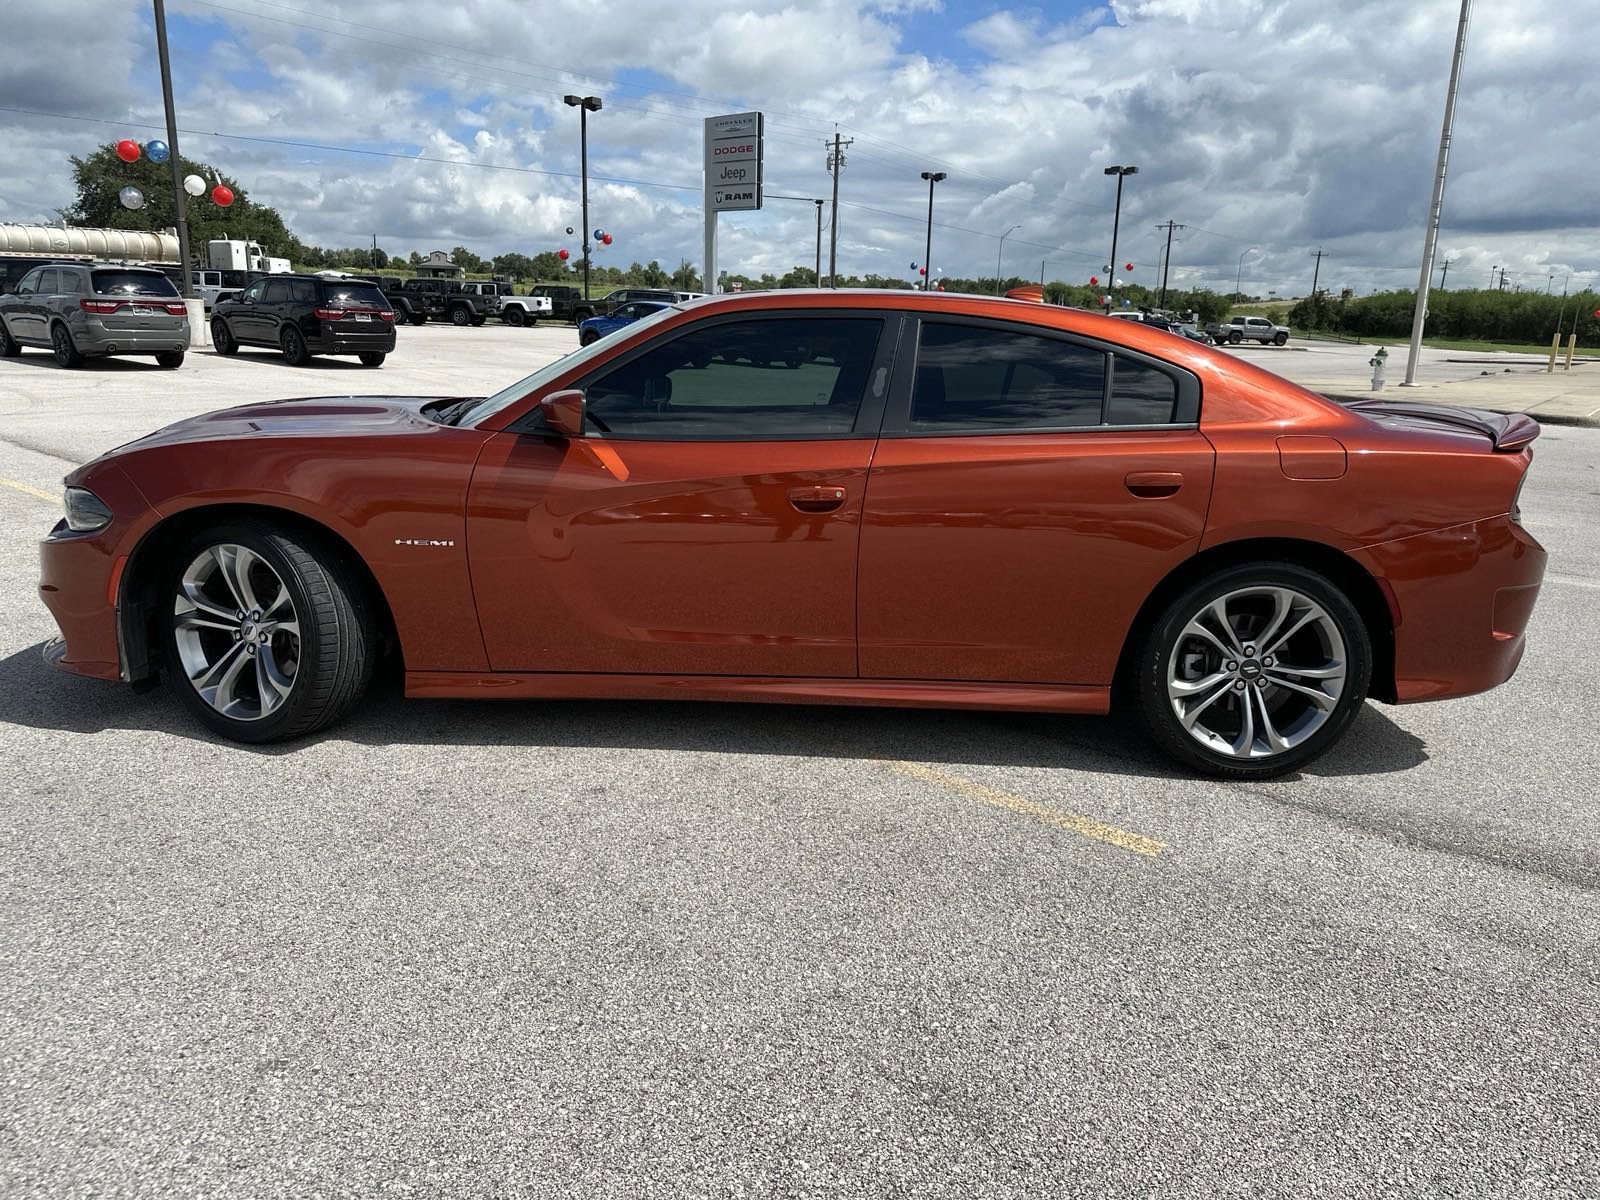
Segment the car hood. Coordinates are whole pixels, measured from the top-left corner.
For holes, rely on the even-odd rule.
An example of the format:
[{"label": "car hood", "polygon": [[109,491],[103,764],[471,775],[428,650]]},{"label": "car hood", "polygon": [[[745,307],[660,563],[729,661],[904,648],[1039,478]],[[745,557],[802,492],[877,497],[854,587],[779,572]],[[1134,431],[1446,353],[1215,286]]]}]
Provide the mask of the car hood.
[{"label": "car hood", "polygon": [[411,434],[446,428],[422,414],[423,407],[474,398],[463,396],[324,396],[252,403],[186,418],[118,448],[113,454],[181,443],[257,437],[364,437]]}]

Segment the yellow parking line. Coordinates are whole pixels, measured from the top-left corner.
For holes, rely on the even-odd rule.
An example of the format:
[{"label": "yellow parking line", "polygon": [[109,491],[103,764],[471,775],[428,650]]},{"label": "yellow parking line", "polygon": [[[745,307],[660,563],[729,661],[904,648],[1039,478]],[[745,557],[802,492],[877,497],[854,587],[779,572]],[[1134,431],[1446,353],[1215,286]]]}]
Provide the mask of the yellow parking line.
[{"label": "yellow parking line", "polygon": [[1168,848],[1167,843],[1084,816],[991,788],[964,778],[919,764],[895,762],[887,764],[896,772],[909,777],[940,785],[969,798],[1022,815],[1034,818],[1056,827],[1148,857],[1158,856]]},{"label": "yellow parking line", "polygon": [[24,483],[0,477],[0,486],[4,486],[14,490],[40,499],[53,504],[59,503],[60,499],[59,494],[53,494]]}]

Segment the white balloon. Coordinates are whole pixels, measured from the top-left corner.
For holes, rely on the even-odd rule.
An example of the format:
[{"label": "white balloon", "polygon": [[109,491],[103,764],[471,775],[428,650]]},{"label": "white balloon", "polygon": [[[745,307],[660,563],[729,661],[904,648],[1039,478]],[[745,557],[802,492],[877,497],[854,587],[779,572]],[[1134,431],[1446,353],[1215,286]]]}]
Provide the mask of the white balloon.
[{"label": "white balloon", "polygon": [[145,196],[139,188],[129,185],[121,189],[118,194],[121,204],[128,209],[134,210],[142,208],[145,204]]},{"label": "white balloon", "polygon": [[203,194],[206,190],[206,181],[199,175],[191,174],[185,177],[183,185],[185,190],[189,195],[197,197]]}]

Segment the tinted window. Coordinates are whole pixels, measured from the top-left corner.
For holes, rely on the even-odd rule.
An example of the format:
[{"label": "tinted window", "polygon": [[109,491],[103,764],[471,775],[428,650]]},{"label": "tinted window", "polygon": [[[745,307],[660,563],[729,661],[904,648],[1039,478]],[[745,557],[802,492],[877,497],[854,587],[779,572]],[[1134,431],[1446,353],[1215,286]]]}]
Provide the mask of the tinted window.
[{"label": "tinted window", "polygon": [[1178,396],[1177,382],[1174,377],[1154,368],[1117,354],[1114,359],[1112,396],[1108,408],[1106,422],[1113,425],[1136,425],[1172,423],[1175,419]]},{"label": "tinted window", "polygon": [[261,283],[254,283],[247,287],[241,294],[239,300],[253,303],[260,302],[264,293],[265,285]]},{"label": "tinted window", "polygon": [[317,301],[317,284],[311,280],[287,280],[290,301],[297,305],[314,305]]},{"label": "tinted window", "polygon": [[41,274],[38,285],[38,289],[41,294],[56,294],[59,290],[58,280],[59,272],[55,269],[46,269]]},{"label": "tinted window", "polygon": [[67,294],[80,295],[85,293],[85,275],[82,271],[76,270],[61,269],[59,273],[60,277],[58,287],[61,292]]},{"label": "tinted window", "polygon": [[93,288],[96,294],[107,295],[144,295],[174,297],[179,295],[178,290],[165,275],[158,273],[108,269],[92,271]]},{"label": "tinted window", "polygon": [[281,280],[273,280],[265,284],[262,296],[262,302],[270,304],[277,304],[289,302],[290,296],[289,281]]},{"label": "tinted window", "polygon": [[357,308],[375,308],[384,309],[390,307],[382,291],[370,284],[360,283],[330,282],[324,286],[328,304],[338,307]]},{"label": "tinted window", "polygon": [[841,435],[851,433],[875,358],[883,322],[876,318],[752,319],[719,324],[692,331],[598,377],[586,387],[589,411],[603,430],[619,437],[740,437],[754,439]]},{"label": "tinted window", "polygon": [[1107,356],[1102,352],[1055,339],[1030,334],[987,328],[929,323],[922,325],[909,427],[914,430],[1013,430],[1092,426],[1100,423]]},{"label": "tinted window", "polygon": [[18,293],[32,293],[37,292],[40,280],[43,273],[43,268],[36,268],[22,278],[18,284],[17,289]]}]

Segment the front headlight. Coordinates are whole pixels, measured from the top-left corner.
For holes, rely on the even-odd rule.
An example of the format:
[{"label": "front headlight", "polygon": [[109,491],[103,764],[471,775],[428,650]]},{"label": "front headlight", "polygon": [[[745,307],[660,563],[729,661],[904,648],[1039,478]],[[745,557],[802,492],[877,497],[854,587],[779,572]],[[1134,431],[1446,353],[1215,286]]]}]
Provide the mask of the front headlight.
[{"label": "front headlight", "polygon": [[74,532],[92,532],[105,528],[112,519],[112,511],[95,495],[85,488],[67,487],[64,498],[65,516],[68,528]]}]

